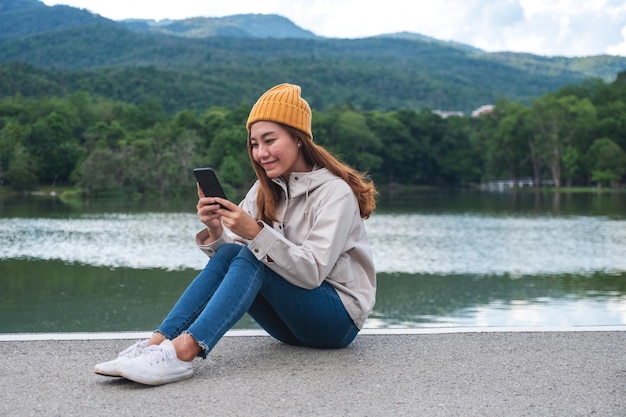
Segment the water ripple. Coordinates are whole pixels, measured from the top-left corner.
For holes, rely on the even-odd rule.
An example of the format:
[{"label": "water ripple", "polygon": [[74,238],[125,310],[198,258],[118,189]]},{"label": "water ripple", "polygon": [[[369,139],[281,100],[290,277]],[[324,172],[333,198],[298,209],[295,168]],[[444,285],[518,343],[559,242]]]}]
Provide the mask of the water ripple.
[{"label": "water ripple", "polygon": [[[583,273],[601,271],[609,273],[626,271],[626,221],[599,217],[494,217],[469,215],[376,214],[365,223],[374,249],[376,268],[380,272],[424,273],[433,274],[520,274]],[[49,259],[106,267],[159,268],[170,270],[202,268],[207,259],[195,246],[193,238],[201,226],[195,214],[177,213],[141,213],[127,214],[86,215],[69,219],[47,218],[0,218],[0,258]]]},{"label": "water ripple", "polygon": [[441,274],[532,274],[575,273],[599,271],[617,272],[626,270],[626,222],[598,217],[569,217],[565,218],[545,217],[492,217],[465,215],[431,215],[408,214],[398,215],[373,216],[368,225],[368,232],[376,253],[377,268],[381,271],[392,272]]}]

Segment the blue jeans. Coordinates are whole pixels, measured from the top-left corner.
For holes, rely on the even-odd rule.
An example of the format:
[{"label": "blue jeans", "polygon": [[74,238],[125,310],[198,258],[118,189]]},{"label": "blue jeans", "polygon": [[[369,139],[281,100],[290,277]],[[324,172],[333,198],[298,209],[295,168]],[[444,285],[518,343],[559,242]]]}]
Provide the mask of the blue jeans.
[{"label": "blue jeans", "polygon": [[157,331],[171,340],[184,332],[191,334],[203,350],[201,356],[205,357],[227,331],[247,312],[262,328],[279,341],[292,345],[319,348],[341,348],[350,344],[358,334],[358,329],[348,314],[335,289],[326,282],[314,289],[306,289],[293,285],[258,260],[247,247],[235,244],[227,244],[220,247],[204,268],[184,292]]}]

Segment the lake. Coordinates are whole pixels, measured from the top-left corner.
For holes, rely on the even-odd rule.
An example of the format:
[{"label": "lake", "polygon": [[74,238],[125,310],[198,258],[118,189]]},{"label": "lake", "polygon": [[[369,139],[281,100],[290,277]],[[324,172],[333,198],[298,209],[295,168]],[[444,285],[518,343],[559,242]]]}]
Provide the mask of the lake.
[{"label": "lake", "polygon": [[[462,190],[395,190],[382,194],[378,210],[365,222],[374,251],[378,282],[377,302],[365,328],[614,326],[626,324],[626,193],[553,193],[516,192],[496,193]],[[207,259],[194,245],[193,236],[202,227],[195,214],[195,201],[92,201],[69,206],[52,197],[0,198],[0,333],[40,332],[143,331],[154,329]],[[259,328],[247,315],[237,324],[236,328]]]}]

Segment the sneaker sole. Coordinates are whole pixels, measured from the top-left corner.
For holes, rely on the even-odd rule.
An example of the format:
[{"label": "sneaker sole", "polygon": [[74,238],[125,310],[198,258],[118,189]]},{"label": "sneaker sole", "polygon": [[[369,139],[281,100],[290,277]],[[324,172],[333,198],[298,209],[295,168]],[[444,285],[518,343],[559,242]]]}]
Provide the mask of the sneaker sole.
[{"label": "sneaker sole", "polygon": [[163,385],[191,378],[194,373],[192,369],[191,372],[184,374],[178,376],[172,379],[165,381],[157,381],[145,379],[140,376],[131,376],[121,371],[119,375],[131,381],[142,384],[147,385],[154,386]]},{"label": "sneaker sole", "polygon": [[123,377],[118,373],[116,374],[104,372],[105,371],[100,371],[96,369],[94,372],[99,375],[110,377]]}]

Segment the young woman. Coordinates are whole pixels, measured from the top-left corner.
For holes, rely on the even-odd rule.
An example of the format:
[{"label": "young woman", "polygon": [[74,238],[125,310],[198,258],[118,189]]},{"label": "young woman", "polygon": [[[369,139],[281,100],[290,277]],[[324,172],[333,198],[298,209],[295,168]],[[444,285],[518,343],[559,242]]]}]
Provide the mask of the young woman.
[{"label": "young woman", "polygon": [[196,235],[197,245],[211,260],[184,292],[164,321],[148,340],[138,342],[119,354],[116,359],[96,365],[95,373],[123,377],[143,384],[158,385],[189,378],[193,375],[192,360],[197,356],[205,357],[222,337],[246,312],[273,337],[286,344],[319,348],[343,348],[353,341],[374,305],[376,282],[372,253],[363,222],[374,211],[377,195],[374,185],[367,177],[342,163],[312,140],[310,107],[302,97],[299,85],[281,84],[265,92],[252,108],[247,122],[249,155],[258,179],[239,206],[221,198],[203,195],[198,186],[198,218],[207,227]]}]

